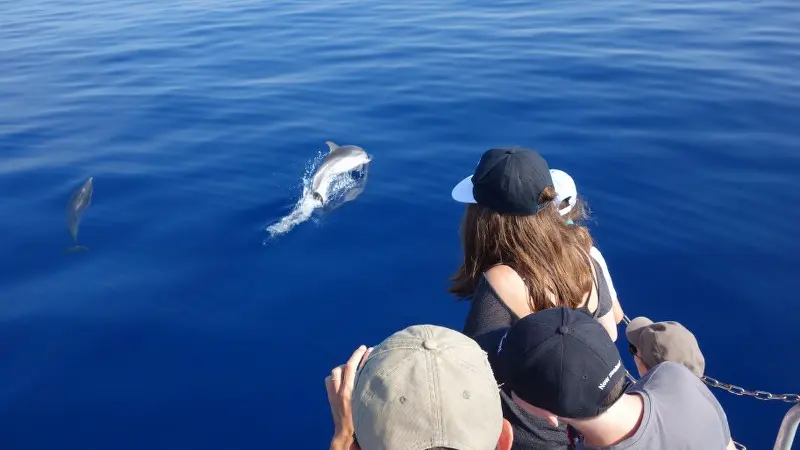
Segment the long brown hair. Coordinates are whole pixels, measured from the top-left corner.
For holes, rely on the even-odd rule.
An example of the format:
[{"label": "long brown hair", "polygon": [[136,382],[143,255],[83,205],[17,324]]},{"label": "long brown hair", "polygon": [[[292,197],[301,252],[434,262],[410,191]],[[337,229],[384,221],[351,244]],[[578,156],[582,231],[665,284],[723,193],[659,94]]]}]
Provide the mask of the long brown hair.
[{"label": "long brown hair", "polygon": [[[462,298],[472,295],[482,274],[492,266],[498,264],[506,264],[513,268],[525,282],[530,295],[529,305],[533,312],[555,306],[565,306],[575,309],[581,305],[592,284],[592,273],[587,255],[593,241],[585,227],[578,225],[567,225],[554,204],[555,192],[551,187],[547,187],[540,196],[538,204],[547,206],[534,215],[522,216],[500,214],[474,203],[467,206],[461,229],[464,262],[454,276],[449,291]],[[550,299],[552,295],[556,298],[556,305]]]}]

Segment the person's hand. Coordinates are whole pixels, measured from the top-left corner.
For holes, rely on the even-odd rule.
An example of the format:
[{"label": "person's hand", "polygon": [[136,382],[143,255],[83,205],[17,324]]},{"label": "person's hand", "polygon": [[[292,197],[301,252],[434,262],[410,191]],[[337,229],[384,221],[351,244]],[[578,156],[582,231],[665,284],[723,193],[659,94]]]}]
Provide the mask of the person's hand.
[{"label": "person's hand", "polygon": [[325,384],[334,424],[334,435],[331,445],[331,449],[348,449],[353,442],[354,426],[352,416],[352,395],[354,387],[356,371],[362,367],[372,350],[363,345],[356,349],[347,362],[331,370],[331,374],[325,379]]}]

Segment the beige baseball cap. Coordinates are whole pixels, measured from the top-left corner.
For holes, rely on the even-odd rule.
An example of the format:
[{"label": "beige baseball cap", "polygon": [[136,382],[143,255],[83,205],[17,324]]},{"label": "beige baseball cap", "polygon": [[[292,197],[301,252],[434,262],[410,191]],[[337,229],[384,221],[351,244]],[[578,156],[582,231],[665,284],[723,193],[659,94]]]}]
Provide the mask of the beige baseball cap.
[{"label": "beige baseball cap", "polygon": [[432,325],[415,325],[395,333],[374,348],[371,354],[357,374],[352,403],[352,410],[356,439],[362,450],[416,450],[434,447],[445,447],[460,450],[489,450],[495,448],[502,430],[503,416],[499,391],[486,354],[475,341],[454,330]]},{"label": "beige baseball cap", "polygon": [[640,356],[647,367],[652,368],[663,361],[670,361],[682,364],[699,377],[703,376],[705,365],[704,357],[700,350],[698,343],[694,335],[680,323],[673,321],[655,322],[645,317],[637,317],[630,322],[625,330],[628,341],[638,349]]}]

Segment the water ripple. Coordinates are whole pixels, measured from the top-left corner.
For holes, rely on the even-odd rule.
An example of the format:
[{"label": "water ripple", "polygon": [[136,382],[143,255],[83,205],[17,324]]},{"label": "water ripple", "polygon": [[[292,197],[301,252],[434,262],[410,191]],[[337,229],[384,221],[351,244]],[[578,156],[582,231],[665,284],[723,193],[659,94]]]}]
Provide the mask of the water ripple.
[{"label": "water ripple", "polygon": [[[576,0],[534,5],[520,0],[411,2],[337,0],[324,2],[179,0],[162,3],[36,0],[6,3],[0,16],[0,248],[1,327],[12,356],[3,362],[2,427],[6,447],[150,448],[154,442],[202,448],[247,448],[267,442],[276,448],[297,447],[290,435],[308,436],[308,446],[325,445],[325,433],[306,433],[290,423],[328,423],[316,391],[275,389],[271,386],[313,384],[355,344],[375,341],[416,320],[459,327],[461,318],[446,293],[447,278],[458,264],[458,224],[463,208],[448,198],[453,184],[472,171],[482,151],[496,145],[524,145],[539,149],[554,166],[571,172],[593,210],[591,228],[610,265],[627,312],[683,321],[698,332],[712,372],[743,385],[788,392],[796,387],[784,360],[752,362],[741,354],[762,354],[761,342],[797,341],[792,292],[800,245],[795,229],[800,155],[796,149],[800,118],[800,13],[794,0],[741,1],[595,2]],[[328,140],[359,145],[375,156],[368,188],[353,202],[263,248],[264,226],[287,214],[303,191],[299,176]],[[70,243],[63,216],[68,194],[87,176],[95,176],[96,193],[80,231],[91,252],[72,258],[59,253]],[[738,439],[752,447],[771,440],[782,410],[763,406],[755,423],[748,405],[723,401]],[[283,404],[287,426],[277,434],[266,416],[219,417],[218,410],[263,413],[255,403]],[[108,438],[84,432],[87,421],[109,432]],[[752,341],[752,327],[769,320],[760,340]],[[276,361],[300,369],[285,380]],[[331,319],[354,325],[330,334]],[[325,335],[296,332],[302,322]]]}]

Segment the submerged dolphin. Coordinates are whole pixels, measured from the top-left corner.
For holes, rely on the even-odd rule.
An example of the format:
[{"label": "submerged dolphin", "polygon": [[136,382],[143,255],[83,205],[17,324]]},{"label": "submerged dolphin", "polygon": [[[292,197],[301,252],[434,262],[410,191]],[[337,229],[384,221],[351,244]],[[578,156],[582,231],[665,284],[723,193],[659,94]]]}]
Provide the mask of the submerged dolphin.
[{"label": "submerged dolphin", "polygon": [[78,245],[77,240],[79,227],[82,215],[90,204],[93,192],[93,177],[90,177],[81,187],[73,193],[69,200],[66,210],[66,218],[67,226],[73,239],[75,246],[66,251],[71,251],[88,250],[88,248]]},{"label": "submerged dolphin", "polygon": [[331,151],[325,157],[316,171],[312,181],[311,190],[313,197],[324,204],[328,201],[328,188],[333,178],[337,175],[350,172],[360,168],[364,165],[368,163],[372,160],[363,149],[357,146],[351,145],[340,146],[330,141],[325,141]]}]

